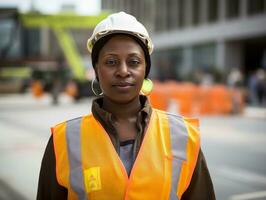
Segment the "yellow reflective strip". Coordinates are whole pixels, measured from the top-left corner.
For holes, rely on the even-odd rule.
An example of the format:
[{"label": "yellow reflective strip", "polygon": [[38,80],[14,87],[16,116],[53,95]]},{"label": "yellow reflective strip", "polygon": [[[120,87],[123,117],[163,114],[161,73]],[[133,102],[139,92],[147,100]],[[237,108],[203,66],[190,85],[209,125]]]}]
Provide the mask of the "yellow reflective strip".
[{"label": "yellow reflective strip", "polygon": [[172,176],[171,181],[172,183],[170,197],[171,200],[177,200],[177,185],[178,185],[181,172],[182,164],[183,163],[187,161],[187,151],[186,153],[187,147],[188,135],[185,123],[184,122],[182,117],[180,116],[168,113],[167,116],[168,116],[170,133],[171,143],[171,150],[173,155],[172,166]]},{"label": "yellow reflective strip", "polygon": [[87,197],[84,186],[84,182],[83,171],[81,153],[81,136],[80,138],[81,129],[80,131],[82,118],[80,117],[81,118],[76,118],[72,120],[67,121],[66,130],[67,143],[69,160],[70,170],[70,175],[69,179],[71,187],[75,192],[78,196],[79,200],[85,200],[88,198]]}]

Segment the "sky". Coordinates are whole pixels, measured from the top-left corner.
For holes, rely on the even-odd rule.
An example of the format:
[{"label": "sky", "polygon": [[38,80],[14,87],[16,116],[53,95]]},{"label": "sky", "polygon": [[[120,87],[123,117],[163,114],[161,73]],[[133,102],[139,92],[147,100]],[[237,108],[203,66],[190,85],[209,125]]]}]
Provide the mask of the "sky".
[{"label": "sky", "polygon": [[76,11],[78,13],[82,15],[91,15],[96,14],[100,12],[101,5],[101,1],[99,0],[0,0],[0,7],[17,7],[21,12],[25,12],[29,11],[31,7],[33,7],[37,10],[43,13],[50,14],[57,13],[61,10],[61,6],[64,5],[68,5],[70,4],[75,5]]}]

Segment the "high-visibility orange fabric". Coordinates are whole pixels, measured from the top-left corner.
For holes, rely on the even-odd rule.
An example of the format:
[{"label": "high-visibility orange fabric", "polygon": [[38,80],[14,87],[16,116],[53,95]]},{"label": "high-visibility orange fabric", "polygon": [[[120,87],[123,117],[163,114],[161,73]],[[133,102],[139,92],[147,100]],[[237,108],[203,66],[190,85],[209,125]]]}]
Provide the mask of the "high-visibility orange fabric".
[{"label": "high-visibility orange fabric", "polygon": [[[171,188],[171,181],[172,169],[172,163],[173,155],[171,150],[171,146],[175,145],[170,138],[170,131],[167,113],[154,109],[140,149],[131,171],[130,177],[128,177],[126,170],[115,149],[108,135],[100,123],[91,115],[83,116],[81,122],[81,133],[80,131],[82,170],[85,175],[85,170],[96,169],[100,182],[98,190],[87,191],[88,200],[107,200],[111,199],[120,200],[164,200],[169,199],[169,195]],[[77,194],[71,188],[69,179],[70,169],[67,150],[66,127],[66,121],[56,126],[52,129],[56,159],[56,172],[58,183],[68,189],[68,199],[78,199]],[[199,134],[197,130],[197,124],[189,119],[183,119],[188,133],[188,139],[186,147],[187,156],[187,160],[181,163],[181,172],[176,195],[180,198],[189,185],[194,170],[198,155],[199,149]],[[83,184],[87,183],[86,179]],[[84,176],[84,179],[89,178]]]},{"label": "high-visibility orange fabric", "polygon": [[185,192],[189,185],[195,168],[197,160],[197,156],[199,152],[200,146],[200,140],[198,126],[199,128],[199,123],[197,119],[185,118],[184,117],[184,121],[186,125],[189,136],[188,138],[187,149],[187,161],[183,163],[180,177],[178,185],[178,196],[180,200],[182,195]]}]

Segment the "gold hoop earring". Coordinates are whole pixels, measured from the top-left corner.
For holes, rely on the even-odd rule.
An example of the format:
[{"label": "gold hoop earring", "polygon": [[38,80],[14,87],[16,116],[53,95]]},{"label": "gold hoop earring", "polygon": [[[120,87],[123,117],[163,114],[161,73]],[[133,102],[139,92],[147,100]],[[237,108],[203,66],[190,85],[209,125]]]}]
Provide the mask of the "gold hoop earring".
[{"label": "gold hoop earring", "polygon": [[153,87],[153,83],[150,79],[146,78],[148,79],[144,79],[140,93],[143,95],[147,96],[150,95],[151,91],[152,92]]},{"label": "gold hoop earring", "polygon": [[[92,92],[93,92],[95,96],[99,97],[103,95],[103,94],[102,90],[100,94],[99,92],[99,94],[95,91],[94,86],[96,79],[95,77],[92,81],[91,86]],[[98,82],[98,84],[99,84],[99,83]],[[99,86],[99,88],[100,88],[100,87]]]}]

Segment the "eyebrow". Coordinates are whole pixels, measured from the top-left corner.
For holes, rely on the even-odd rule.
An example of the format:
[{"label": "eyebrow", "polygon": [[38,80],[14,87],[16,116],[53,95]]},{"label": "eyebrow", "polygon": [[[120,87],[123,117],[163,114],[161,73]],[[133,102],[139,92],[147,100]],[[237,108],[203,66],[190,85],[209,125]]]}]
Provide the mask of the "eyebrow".
[{"label": "eyebrow", "polygon": [[[103,57],[110,56],[119,56],[119,54],[110,52],[110,53],[103,54]],[[139,53],[134,53],[136,52],[128,54],[128,56],[138,56],[138,57],[142,55]]]}]

